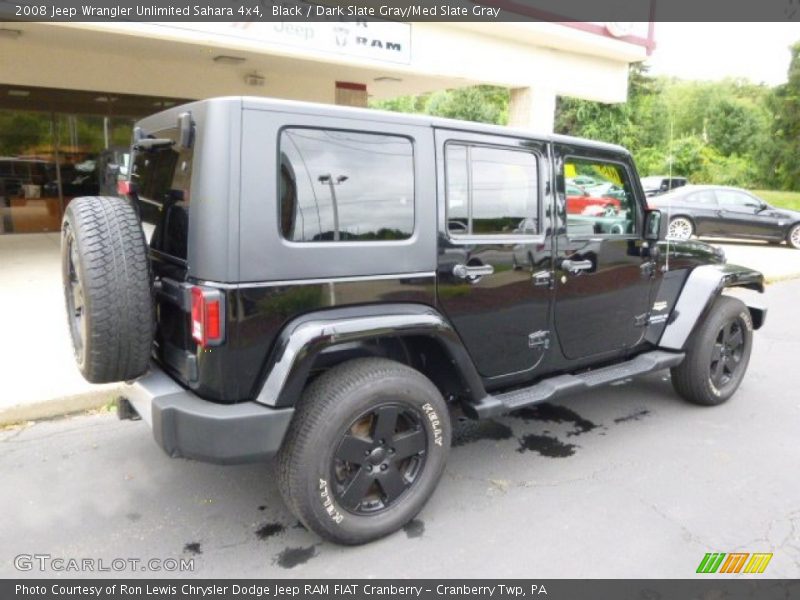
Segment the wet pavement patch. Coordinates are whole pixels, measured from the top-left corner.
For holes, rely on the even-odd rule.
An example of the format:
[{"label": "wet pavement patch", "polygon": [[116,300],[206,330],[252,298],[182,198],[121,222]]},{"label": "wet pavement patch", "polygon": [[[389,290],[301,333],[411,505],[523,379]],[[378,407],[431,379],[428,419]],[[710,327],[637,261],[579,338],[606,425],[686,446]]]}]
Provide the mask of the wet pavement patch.
[{"label": "wet pavement patch", "polygon": [[528,421],[533,420],[538,421],[562,423],[574,423],[575,429],[567,434],[569,436],[579,435],[594,430],[598,425],[582,417],[573,411],[563,406],[558,406],[545,402],[531,407],[526,407],[512,413],[510,415]]},{"label": "wet pavement patch", "polygon": [[305,563],[316,555],[316,547],[314,545],[306,547],[287,547],[277,555],[275,562],[281,567],[288,569],[290,569]]},{"label": "wet pavement patch", "polygon": [[422,537],[425,529],[425,526],[423,521],[417,519],[413,519],[405,525],[403,527],[403,531],[404,530],[408,538],[415,538]]},{"label": "wet pavement patch", "polygon": [[283,532],[285,529],[284,525],[277,523],[267,523],[258,528],[255,533],[259,539],[264,540]]},{"label": "wet pavement patch", "polygon": [[453,434],[452,446],[457,447],[483,440],[492,440],[497,441],[509,439],[513,438],[513,433],[510,427],[490,419],[479,421],[467,421],[462,423],[458,423],[454,429]]},{"label": "wet pavement patch", "polygon": [[193,542],[185,544],[183,551],[186,553],[197,555],[202,554],[201,544],[197,542]]},{"label": "wet pavement patch", "polygon": [[132,512],[133,513],[128,513],[125,515],[128,520],[132,522],[136,522],[140,520],[142,517],[142,515],[138,513]]},{"label": "wet pavement patch", "polygon": [[519,439],[520,447],[516,450],[521,453],[528,451],[536,452],[545,457],[553,457],[558,458],[572,456],[575,452],[576,445],[562,442],[555,437],[532,434],[528,434]]},{"label": "wet pavement patch", "polygon": [[650,411],[645,409],[631,414],[626,416],[614,419],[614,423],[621,423],[631,421],[638,421],[642,418],[650,414]]}]

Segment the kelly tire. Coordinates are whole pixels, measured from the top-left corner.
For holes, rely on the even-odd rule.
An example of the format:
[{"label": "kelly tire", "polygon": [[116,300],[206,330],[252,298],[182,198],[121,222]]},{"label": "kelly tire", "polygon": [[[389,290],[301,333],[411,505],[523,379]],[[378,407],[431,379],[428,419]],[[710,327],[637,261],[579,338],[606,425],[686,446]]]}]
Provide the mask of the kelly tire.
[{"label": "kelly tire", "polygon": [[297,404],[294,416],[277,458],[278,485],[285,503],[305,526],[326,540],[349,545],[366,543],[394,532],[414,518],[432,495],[443,472],[451,441],[451,428],[447,405],[436,387],[420,372],[397,362],[379,358],[366,358],[348,361],[324,373],[311,383]]}]

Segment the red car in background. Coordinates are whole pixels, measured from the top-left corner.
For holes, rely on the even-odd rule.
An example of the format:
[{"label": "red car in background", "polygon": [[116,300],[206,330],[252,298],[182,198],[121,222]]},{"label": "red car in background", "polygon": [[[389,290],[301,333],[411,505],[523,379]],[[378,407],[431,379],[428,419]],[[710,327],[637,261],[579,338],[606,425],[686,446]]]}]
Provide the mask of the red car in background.
[{"label": "red car in background", "polygon": [[612,216],[617,214],[621,208],[621,204],[620,200],[606,195],[596,196],[591,195],[585,189],[575,185],[566,184],[566,201],[568,214],[576,214],[592,216]]}]

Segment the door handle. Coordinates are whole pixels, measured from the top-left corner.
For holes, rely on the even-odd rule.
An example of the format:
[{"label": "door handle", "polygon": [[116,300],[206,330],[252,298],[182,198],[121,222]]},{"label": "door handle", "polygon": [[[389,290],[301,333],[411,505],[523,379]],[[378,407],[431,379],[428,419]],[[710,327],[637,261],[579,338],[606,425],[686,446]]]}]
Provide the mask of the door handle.
[{"label": "door handle", "polygon": [[546,286],[552,288],[553,282],[553,276],[551,272],[546,270],[542,270],[532,274],[532,278],[534,286],[542,287]]},{"label": "door handle", "polygon": [[579,260],[563,259],[560,263],[559,267],[563,270],[575,274],[582,271],[591,270],[593,267],[593,262],[590,260]]},{"label": "door handle", "polygon": [[461,264],[457,264],[453,268],[452,272],[454,276],[463,279],[479,278],[486,275],[492,275],[494,272],[494,267],[491,265],[487,265],[469,266]]}]

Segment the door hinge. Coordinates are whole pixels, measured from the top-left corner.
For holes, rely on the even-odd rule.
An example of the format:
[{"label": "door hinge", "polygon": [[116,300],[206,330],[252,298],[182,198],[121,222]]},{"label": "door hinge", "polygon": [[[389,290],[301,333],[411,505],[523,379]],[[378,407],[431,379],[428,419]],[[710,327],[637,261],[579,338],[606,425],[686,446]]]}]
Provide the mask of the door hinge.
[{"label": "door hinge", "polygon": [[549,337],[550,331],[541,330],[529,334],[528,339],[528,344],[529,348],[535,348],[539,347],[545,350],[549,349]]},{"label": "door hinge", "polygon": [[634,320],[635,326],[640,327],[647,325],[650,313],[647,312],[642,314],[634,316]]}]

